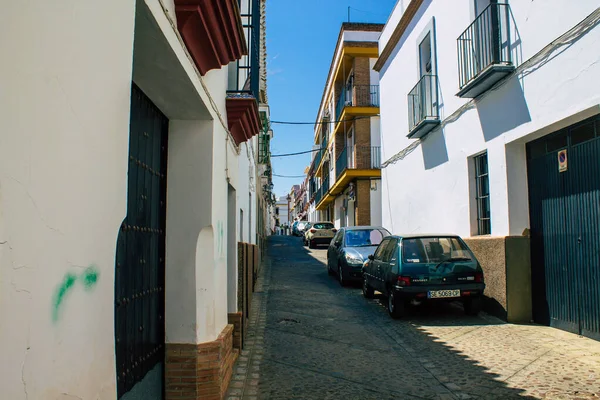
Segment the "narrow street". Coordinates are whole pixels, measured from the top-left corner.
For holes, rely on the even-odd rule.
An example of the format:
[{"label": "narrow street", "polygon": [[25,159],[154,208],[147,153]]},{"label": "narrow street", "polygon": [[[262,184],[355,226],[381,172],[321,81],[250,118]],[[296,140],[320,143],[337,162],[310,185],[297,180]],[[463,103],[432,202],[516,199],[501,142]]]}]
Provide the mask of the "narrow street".
[{"label": "narrow street", "polygon": [[334,277],[328,276],[325,266],[326,249],[309,250],[295,237],[273,236],[270,240],[266,265],[262,269],[253,301],[250,328],[244,348],[235,367],[227,399],[465,399],[473,398],[494,399],[529,398],[560,399],[597,399],[600,392],[600,343],[547,327],[535,325],[512,325],[482,313],[477,317],[466,317],[459,306],[413,310],[410,316],[399,321],[390,318],[378,298],[369,301],[363,298],[360,287],[342,288]]}]

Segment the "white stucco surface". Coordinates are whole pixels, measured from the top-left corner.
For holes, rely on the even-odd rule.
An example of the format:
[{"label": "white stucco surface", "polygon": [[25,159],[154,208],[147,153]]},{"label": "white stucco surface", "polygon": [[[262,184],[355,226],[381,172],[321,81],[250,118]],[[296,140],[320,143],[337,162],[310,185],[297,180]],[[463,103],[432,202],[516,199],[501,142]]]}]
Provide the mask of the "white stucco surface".
[{"label": "white stucco surface", "polygon": [[[126,213],[128,139],[134,21],[134,2],[110,0],[99,2],[64,1],[60,3],[32,0],[27,2],[4,2],[0,16],[0,52],[5,55],[0,67],[0,116],[2,123],[0,138],[0,355],[0,398],[9,400],[72,398],[111,400],[116,397],[114,347],[114,277],[116,240],[119,227]],[[98,272],[96,284],[87,292],[79,277],[91,265]],[[60,287],[67,287],[69,274],[77,278],[59,303]]]},{"label": "white stucco surface", "polygon": [[[381,101],[382,161],[387,160],[415,141],[405,137],[408,133],[408,114],[407,95],[419,78],[417,58],[417,39],[435,17],[440,109],[443,128],[434,130],[423,143],[403,159],[383,169],[383,225],[395,232],[454,232],[464,236],[475,234],[470,192],[473,182],[469,172],[470,157],[488,151],[492,235],[521,234],[528,225],[528,213],[525,143],[539,136],[539,130],[565,118],[576,123],[581,112],[600,103],[600,53],[594,50],[600,41],[600,30],[597,26],[577,40],[551,53],[544,62],[538,62],[508,80],[499,88],[470,103],[471,107],[459,115],[448,118],[460,107],[470,101],[454,96],[459,90],[456,39],[471,22],[469,7],[458,7],[452,2],[433,0],[426,1],[417,14],[417,18],[403,36],[398,47],[381,71]],[[589,15],[598,5],[595,0],[572,2],[552,0],[543,3],[516,0],[509,2],[519,36],[512,50],[520,65]],[[388,25],[381,38],[387,37],[395,26]]]},{"label": "white stucco surface", "polygon": [[382,223],[382,196],[381,179],[374,179],[370,181],[371,186],[370,195],[370,217],[371,225],[376,226],[380,226]]}]

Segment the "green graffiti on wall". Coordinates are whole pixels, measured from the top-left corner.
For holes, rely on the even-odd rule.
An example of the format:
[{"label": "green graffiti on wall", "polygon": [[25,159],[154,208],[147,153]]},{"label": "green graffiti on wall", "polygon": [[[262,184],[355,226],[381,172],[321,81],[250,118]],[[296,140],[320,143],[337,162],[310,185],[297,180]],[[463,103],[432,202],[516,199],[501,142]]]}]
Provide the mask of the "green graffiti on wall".
[{"label": "green graffiti on wall", "polygon": [[66,272],[60,285],[58,285],[54,293],[52,304],[52,318],[53,322],[57,322],[59,318],[59,312],[62,304],[63,304],[66,297],[71,291],[77,282],[81,282],[84,288],[84,290],[89,291],[95,287],[99,279],[99,271],[95,265],[90,265],[79,275],[72,272]]},{"label": "green graffiti on wall", "polygon": [[216,230],[217,242],[217,252],[220,258],[221,256],[222,258],[224,251],[224,229],[223,225],[224,225],[222,221],[218,221],[217,224]]}]

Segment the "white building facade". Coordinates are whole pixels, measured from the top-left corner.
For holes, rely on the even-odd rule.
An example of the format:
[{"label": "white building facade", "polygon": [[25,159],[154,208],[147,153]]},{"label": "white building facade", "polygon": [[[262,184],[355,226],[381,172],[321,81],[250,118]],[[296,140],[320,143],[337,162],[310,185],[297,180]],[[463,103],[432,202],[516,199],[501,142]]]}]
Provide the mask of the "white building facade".
[{"label": "white building facade", "polygon": [[[0,52],[12,55],[0,64],[3,79],[0,83],[0,113],[5,127],[0,134],[0,349],[0,397],[13,400],[70,398],[93,399],[172,399],[185,393],[203,398],[220,398],[226,389],[236,355],[231,347],[234,330],[230,317],[239,313],[237,242],[257,243],[257,206],[259,106],[266,102],[266,81],[259,82],[259,39],[262,1],[107,0],[99,2],[67,0],[58,5],[39,0],[5,5],[0,17]],[[215,350],[213,379],[184,383],[164,376],[178,367],[177,357],[185,353],[196,368],[204,362],[195,356],[203,346]]]},{"label": "white building facade", "polygon": [[[397,3],[379,41],[380,58],[374,68],[380,72],[383,179],[382,217],[384,226],[396,233],[450,232],[468,238],[482,264],[501,264],[504,288],[491,287],[487,294],[501,304],[510,319],[512,308],[514,319],[525,318],[528,312],[536,321],[593,336],[600,333],[599,309],[591,305],[582,313],[561,309],[560,302],[589,304],[565,288],[552,288],[548,276],[556,267],[551,254],[543,250],[560,243],[551,244],[558,225],[571,226],[573,237],[591,245],[593,241],[590,229],[582,226],[584,218],[600,223],[597,199],[588,204],[582,196],[569,206],[565,204],[572,195],[585,193],[592,199],[600,188],[590,182],[598,179],[596,139],[600,135],[598,118],[600,98],[600,35],[598,2],[591,0],[573,1],[553,0],[541,2],[514,0],[499,2],[491,0],[411,0]],[[531,244],[517,246],[525,256],[519,268],[509,265],[512,253],[510,237],[530,237]],[[520,300],[511,305],[510,273],[519,270],[527,284],[512,298]],[[589,293],[597,293],[578,278],[573,278]],[[582,213],[565,213],[569,207],[581,207]],[[560,185],[581,185],[578,189],[566,189]],[[565,244],[570,250],[577,253],[576,244]],[[493,258],[500,245],[501,259]],[[590,263],[590,274],[599,272]],[[591,162],[595,164],[585,169],[583,165]],[[490,270],[488,276],[498,273]]]}]

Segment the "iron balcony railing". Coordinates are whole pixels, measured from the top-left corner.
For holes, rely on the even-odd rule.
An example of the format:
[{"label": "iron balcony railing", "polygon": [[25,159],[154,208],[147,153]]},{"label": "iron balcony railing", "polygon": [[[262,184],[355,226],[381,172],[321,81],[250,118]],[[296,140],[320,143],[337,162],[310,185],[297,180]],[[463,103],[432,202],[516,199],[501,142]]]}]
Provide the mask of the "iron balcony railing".
[{"label": "iron balcony railing", "polygon": [[491,4],[480,13],[467,29],[461,34],[457,40],[459,67],[459,85],[461,89],[488,67],[495,64],[512,65],[513,61],[511,55],[511,17],[509,4]]},{"label": "iron balcony railing", "polygon": [[362,146],[356,145],[354,146],[345,147],[336,160],[336,178],[339,178],[344,171],[348,169],[381,169],[381,154],[379,146]]},{"label": "iron balcony railing", "polygon": [[314,160],[314,166],[313,170],[316,171],[318,168],[323,157],[324,153],[324,149],[322,148],[320,148],[316,153]]},{"label": "iron balcony railing", "polygon": [[323,187],[321,187],[316,191],[315,198],[315,205],[319,204],[323,196]]},{"label": "iron balcony railing", "polygon": [[339,97],[336,109],[336,119],[339,120],[344,108],[348,106],[365,107],[379,107],[379,85],[354,85],[352,86],[343,88]]},{"label": "iron balcony railing", "polygon": [[409,93],[408,96],[409,120],[409,131],[411,131],[421,123],[426,120],[439,120],[437,81],[437,75],[424,75]]},{"label": "iron balcony railing", "polygon": [[247,42],[248,54],[244,55],[240,60],[235,61],[236,65],[235,74],[230,78],[227,93],[230,98],[236,95],[247,97],[253,97],[259,101],[260,79],[260,53],[261,19],[260,0],[250,0],[244,3],[240,0],[239,3],[242,28]]}]

